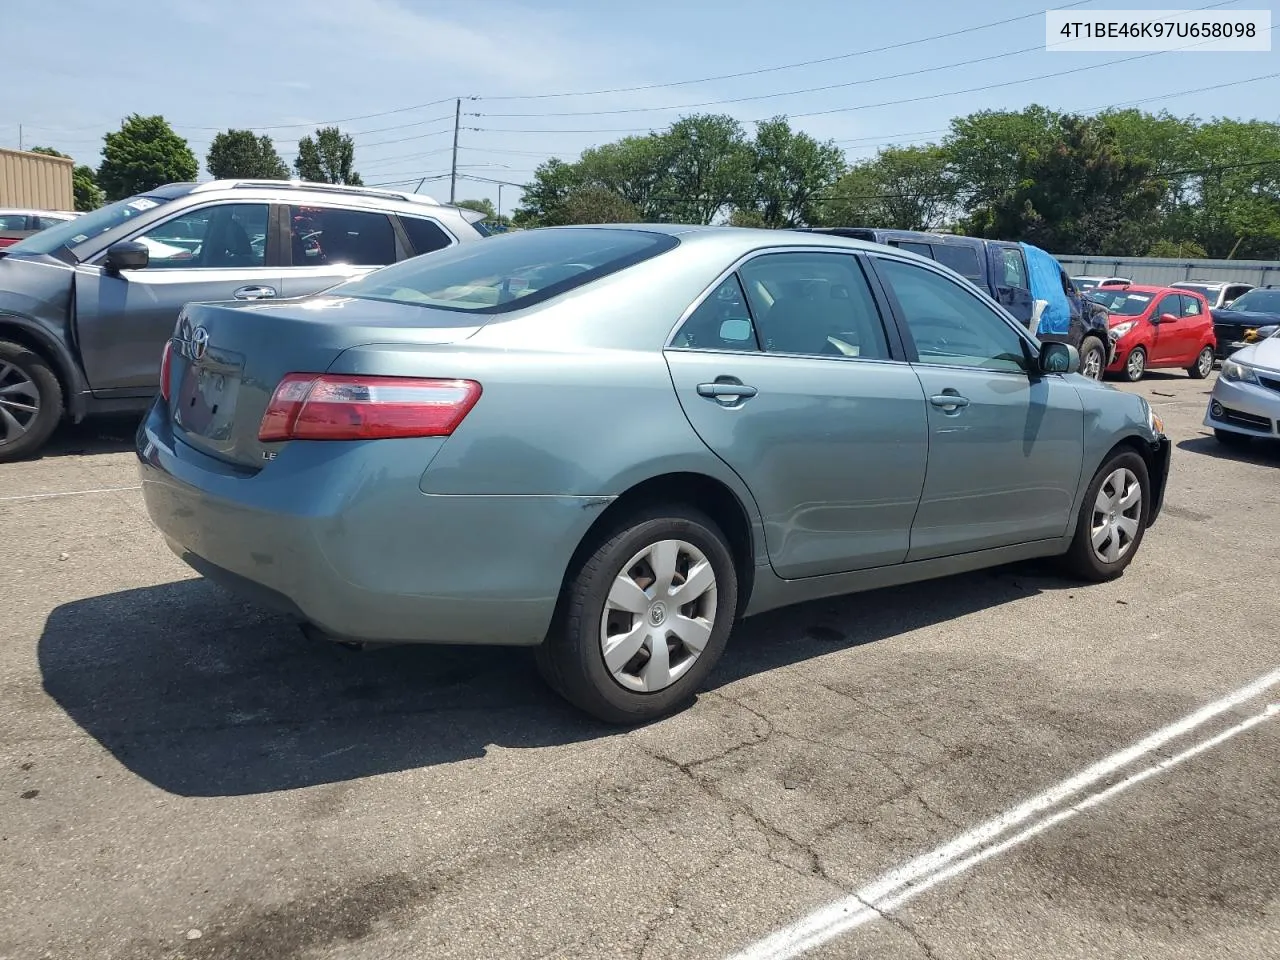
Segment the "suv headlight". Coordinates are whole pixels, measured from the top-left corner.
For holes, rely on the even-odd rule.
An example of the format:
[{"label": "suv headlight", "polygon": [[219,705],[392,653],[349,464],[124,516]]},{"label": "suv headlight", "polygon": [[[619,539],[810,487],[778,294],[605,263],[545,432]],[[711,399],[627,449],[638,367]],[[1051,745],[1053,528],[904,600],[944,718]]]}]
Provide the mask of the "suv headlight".
[{"label": "suv headlight", "polygon": [[1223,363],[1221,369],[1221,376],[1228,381],[1239,382],[1258,383],[1257,376],[1253,369],[1237,361],[1227,358]]},{"label": "suv headlight", "polygon": [[1111,327],[1109,332],[1112,338],[1117,339],[1122,337],[1133,329],[1136,325],[1136,321],[1126,321]]}]

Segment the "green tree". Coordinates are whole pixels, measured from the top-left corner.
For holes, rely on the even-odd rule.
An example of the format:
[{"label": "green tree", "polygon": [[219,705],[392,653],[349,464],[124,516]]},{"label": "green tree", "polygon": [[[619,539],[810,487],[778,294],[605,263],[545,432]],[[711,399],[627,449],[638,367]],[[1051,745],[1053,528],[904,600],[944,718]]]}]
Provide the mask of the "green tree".
[{"label": "green tree", "polygon": [[[85,212],[97,209],[103,203],[103,193],[97,184],[95,174],[92,168],[86,165],[74,165],[72,172],[72,181],[75,211]],[[38,146],[31,148],[30,152],[71,159],[69,155],[50,147]]]},{"label": "green tree", "polygon": [[123,121],[120,130],[106,134],[104,138],[103,159],[97,173],[97,182],[108,200],[118,200],[167,183],[193,181],[198,173],[198,162],[185,140],[176,134],[161,115],[145,116],[133,114]]},{"label": "green tree", "polygon": [[876,157],[856,165],[837,181],[818,213],[819,222],[829,226],[862,226],[909,230],[936,230],[954,216],[957,198],[957,185],[946,151],[940,146],[885,147]]},{"label": "green tree", "polygon": [[1212,257],[1230,257],[1246,259],[1280,259],[1280,123],[1264,121],[1242,121],[1220,118],[1199,125],[1192,139],[1195,155],[1184,182],[1197,200],[1180,223],[1179,239],[1197,240]]},{"label": "green tree", "polygon": [[525,227],[556,226],[566,224],[564,205],[571,193],[583,185],[583,175],[578,164],[568,163],[558,158],[553,158],[540,164],[536,169],[531,183],[525,187],[521,203],[514,212],[513,220],[516,225]]},{"label": "green tree", "polygon": [[1039,156],[1056,142],[1061,133],[1062,114],[1034,103],[1020,111],[981,111],[951,120],[950,132],[943,142],[949,170],[955,181],[958,202],[968,210],[986,207],[1017,187],[1020,173],[1029,158]]},{"label": "green tree", "polygon": [[681,223],[710,224],[728,208],[749,200],[754,191],[752,151],[739,122],[728,115],[694,115],[677,120],[662,136],[667,140],[668,174],[663,182],[664,220]]},{"label": "green tree", "polygon": [[763,227],[784,228],[808,225],[815,222],[822,196],[833,185],[844,170],[845,163],[842,151],[832,143],[820,143],[807,134],[793,131],[784,116],[759,123],[750,147],[753,183],[744,184],[738,203],[740,211],[755,211]]},{"label": "green tree", "polygon": [[966,219],[967,232],[999,239],[1029,241],[1052,252],[1123,255],[1146,248],[1151,241],[1149,225],[1156,217],[1168,183],[1152,175],[1150,161],[1125,155],[1115,147],[1113,135],[1105,124],[1092,118],[1069,116],[1061,118],[1061,133],[1051,145],[1026,144],[1020,149],[1013,169],[1015,185]]},{"label": "green tree", "polygon": [[336,127],[317,128],[314,137],[307,135],[302,137],[298,145],[298,153],[294,163],[295,170],[302,180],[314,182],[359,186],[363,183],[358,173],[354,172],[354,143],[352,137],[344,134]]},{"label": "green tree", "polygon": [[568,224],[621,223],[637,222],[640,218],[635,206],[623,197],[605,187],[597,185],[587,185],[574,190],[567,196],[563,206],[564,222]]},{"label": "green tree", "polygon": [[269,179],[278,180],[289,179],[289,170],[277,152],[271,137],[265,135],[257,136],[251,130],[231,129],[214,136],[206,157],[206,168],[215,179]]}]

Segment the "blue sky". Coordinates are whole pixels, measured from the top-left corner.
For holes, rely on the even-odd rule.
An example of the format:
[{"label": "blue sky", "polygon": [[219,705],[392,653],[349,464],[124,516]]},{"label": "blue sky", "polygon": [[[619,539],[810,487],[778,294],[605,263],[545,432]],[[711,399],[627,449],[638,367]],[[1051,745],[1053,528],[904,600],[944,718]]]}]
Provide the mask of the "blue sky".
[{"label": "blue sky", "polygon": [[[1043,7],[1027,0],[964,3],[951,0],[677,0],[528,0],[142,0],[126,5],[88,0],[3,0],[0,17],[6,48],[28,52],[6,76],[0,107],[0,146],[17,146],[20,123],[26,145],[50,144],[96,167],[102,135],[131,112],[164,114],[203,160],[209,141],[221,128],[249,126],[272,135],[287,162],[299,136],[331,120],[356,137],[356,166],[368,184],[448,173],[455,97],[466,96],[458,161],[463,175],[520,183],[548,156],[575,157],[584,147],[666,125],[688,112],[725,112],[746,122],[783,113],[819,139],[836,139],[852,159],[871,155],[878,144],[937,140],[951,117],[986,108],[1019,108],[1034,101],[1061,109],[1090,110],[1131,101],[1185,115],[1280,119],[1280,78],[1236,83],[1280,71],[1280,43],[1269,53],[1170,53],[1119,64],[1135,54],[1046,53]],[[1087,0],[1075,9],[1163,9],[1177,4],[1147,0]],[[1277,21],[1276,0],[1193,1],[1184,8],[1269,9]],[[498,196],[496,184],[463,179],[458,197]],[[859,52],[982,25],[999,25],[877,53]],[[703,82],[682,82],[820,59],[829,62]],[[449,183],[436,179],[421,191],[446,199]],[[1217,83],[1236,85],[1201,93],[1149,100]],[[518,199],[519,189],[506,186],[501,201],[508,211]],[[1069,76],[1014,81],[1089,66]],[[570,97],[563,93],[643,88]],[[949,67],[984,56],[988,62]],[[954,93],[995,83],[994,89]]]}]

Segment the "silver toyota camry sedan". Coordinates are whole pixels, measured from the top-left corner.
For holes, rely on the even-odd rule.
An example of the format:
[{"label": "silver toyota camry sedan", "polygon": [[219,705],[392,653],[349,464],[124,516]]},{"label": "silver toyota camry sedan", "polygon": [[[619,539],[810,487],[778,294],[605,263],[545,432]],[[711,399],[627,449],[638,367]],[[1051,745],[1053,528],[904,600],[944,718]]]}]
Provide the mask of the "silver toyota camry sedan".
[{"label": "silver toyota camry sedan", "polygon": [[138,458],[148,512],[177,554],[214,581],[296,615],[314,631],[346,641],[441,642],[536,646],[542,673],[557,691],[590,714],[618,724],[646,721],[688,704],[722,654],[737,619],[784,605],[1036,557],[1057,556],[1082,579],[1103,580],[1122,574],[1160,510],[1170,457],[1161,422],[1143,399],[1078,375],[1076,351],[1064,344],[1041,344],[995,302],[948,268],[898,249],[825,235],[727,228],[641,225],[555,228],[514,233],[408,260],[304,299],[188,305],[163,355],[162,389],[138,433]]}]

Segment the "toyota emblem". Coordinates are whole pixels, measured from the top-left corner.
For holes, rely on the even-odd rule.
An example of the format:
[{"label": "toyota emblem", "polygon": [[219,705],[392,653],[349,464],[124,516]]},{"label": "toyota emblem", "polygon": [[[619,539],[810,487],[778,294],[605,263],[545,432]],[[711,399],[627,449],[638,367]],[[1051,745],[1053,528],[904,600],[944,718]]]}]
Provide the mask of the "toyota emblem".
[{"label": "toyota emblem", "polygon": [[209,338],[208,331],[202,326],[198,326],[192,332],[189,340],[192,359],[198,361],[204,358],[207,351]]}]

